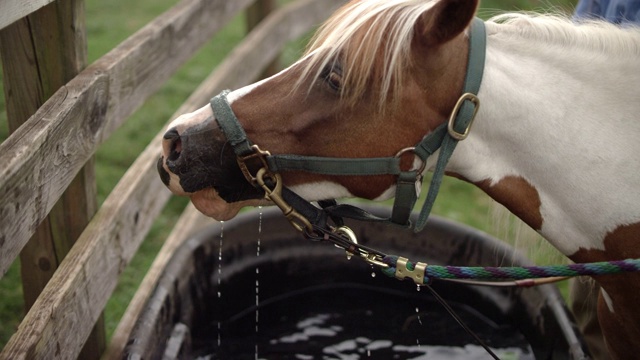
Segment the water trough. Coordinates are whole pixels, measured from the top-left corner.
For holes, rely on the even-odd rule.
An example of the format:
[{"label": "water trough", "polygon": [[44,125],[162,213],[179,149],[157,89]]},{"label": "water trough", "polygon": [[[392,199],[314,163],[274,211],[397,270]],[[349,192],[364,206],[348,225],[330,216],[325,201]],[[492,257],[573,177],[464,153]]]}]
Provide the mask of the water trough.
[{"label": "water trough", "polygon": [[[232,221],[213,225],[193,236],[176,251],[139,319],[126,348],[127,358],[274,359],[487,359],[487,355],[440,306],[426,289],[418,290],[415,284],[386,277],[358,259],[347,260],[344,252],[328,244],[308,242],[293,230],[278,210],[270,209],[245,213]],[[432,285],[502,359],[584,359],[588,354],[556,287],[548,285],[531,288],[491,288],[436,282]],[[518,266],[531,264],[528,260],[515,255],[511,247],[475,229],[433,216],[424,232],[417,234],[400,228],[364,223],[349,223],[361,243],[388,253],[434,264],[469,266]]]}]

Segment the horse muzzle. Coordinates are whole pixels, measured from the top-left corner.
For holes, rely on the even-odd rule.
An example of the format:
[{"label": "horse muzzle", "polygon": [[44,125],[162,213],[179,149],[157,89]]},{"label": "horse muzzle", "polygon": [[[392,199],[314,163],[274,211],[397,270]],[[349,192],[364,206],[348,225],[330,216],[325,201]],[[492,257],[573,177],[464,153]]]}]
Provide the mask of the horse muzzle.
[{"label": "horse muzzle", "polygon": [[196,193],[206,190],[214,189],[220,198],[228,203],[259,198],[264,195],[247,183],[236,161],[236,157],[216,121],[211,115],[201,120],[200,114],[196,113],[184,115],[173,122],[168,130],[164,135],[162,145],[162,155],[157,164],[158,171],[163,182],[174,194],[184,196],[192,196]]}]

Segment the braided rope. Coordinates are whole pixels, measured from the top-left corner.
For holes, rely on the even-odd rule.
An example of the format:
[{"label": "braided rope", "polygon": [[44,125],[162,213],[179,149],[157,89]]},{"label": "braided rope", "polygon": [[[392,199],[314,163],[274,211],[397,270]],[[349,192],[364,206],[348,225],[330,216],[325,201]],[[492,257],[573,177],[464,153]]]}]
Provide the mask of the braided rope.
[{"label": "braided rope", "polygon": [[[640,259],[627,259],[623,260],[575,264],[544,266],[502,267],[471,267],[449,266],[428,265],[425,270],[424,283],[427,284],[433,279],[480,279],[485,280],[512,279],[516,280],[555,277],[569,277],[587,275],[603,275],[616,274],[624,272],[629,272],[640,271]],[[392,255],[387,255],[382,261],[390,266],[381,270],[387,276],[394,277],[396,273],[396,265],[398,260],[398,256]],[[407,262],[407,269],[413,271],[415,267],[415,263]]]}]

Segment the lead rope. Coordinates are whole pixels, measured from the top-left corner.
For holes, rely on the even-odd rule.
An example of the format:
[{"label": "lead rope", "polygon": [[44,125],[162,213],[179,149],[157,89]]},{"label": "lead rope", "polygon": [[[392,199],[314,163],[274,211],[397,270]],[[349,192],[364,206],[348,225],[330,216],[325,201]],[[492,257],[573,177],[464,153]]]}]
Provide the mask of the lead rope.
[{"label": "lead rope", "polygon": [[[313,241],[328,241],[345,250],[349,259],[354,256],[360,257],[372,265],[377,266],[382,269],[385,274],[389,275],[385,270],[393,269],[394,274],[390,275],[400,279],[404,279],[404,275],[401,277],[397,275],[396,267],[391,268],[386,262],[390,257],[374,249],[358,244],[354,233],[347,227],[342,226],[333,230],[328,230],[324,227],[314,225],[312,232],[303,232],[306,237]],[[464,322],[451,306],[427,283],[419,283],[415,277],[414,281],[420,286],[426,287],[434,297],[461,327],[468,334],[494,359],[499,360],[499,358],[485,342]],[[410,268],[412,273],[416,268],[412,263],[406,263],[406,268]],[[402,264],[403,258],[394,257],[396,258],[395,264]],[[418,262],[417,268],[421,268],[423,264]]]},{"label": "lead rope", "polygon": [[424,285],[431,293],[434,297],[452,317],[469,335],[473,337],[476,341],[487,353],[493,357],[493,359],[500,360],[500,359],[484,341],[471,329],[468,326],[448,304],[430,285]]},{"label": "lead rope", "polygon": [[[419,284],[428,284],[434,279],[447,280],[500,280],[509,279],[518,281],[507,282],[512,286],[528,287],[541,284],[534,279],[551,279],[555,281],[565,279],[569,277],[584,276],[609,275],[627,272],[635,272],[640,271],[640,259],[630,259],[611,261],[543,266],[501,267],[472,267],[428,265],[424,263],[413,263],[404,258],[393,255],[386,255],[382,260],[388,267],[380,269],[385,275],[393,277],[410,277]],[[486,285],[492,285],[497,283],[478,283],[474,281],[473,284]]]}]

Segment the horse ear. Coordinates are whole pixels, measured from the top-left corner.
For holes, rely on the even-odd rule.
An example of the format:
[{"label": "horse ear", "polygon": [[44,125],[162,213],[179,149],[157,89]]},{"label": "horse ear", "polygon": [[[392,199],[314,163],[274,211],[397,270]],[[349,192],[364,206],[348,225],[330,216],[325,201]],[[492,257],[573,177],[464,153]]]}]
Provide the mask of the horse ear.
[{"label": "horse ear", "polygon": [[416,34],[422,42],[429,46],[437,46],[446,43],[464,31],[473,19],[477,11],[479,0],[440,0],[430,9],[422,14],[415,27]]}]

